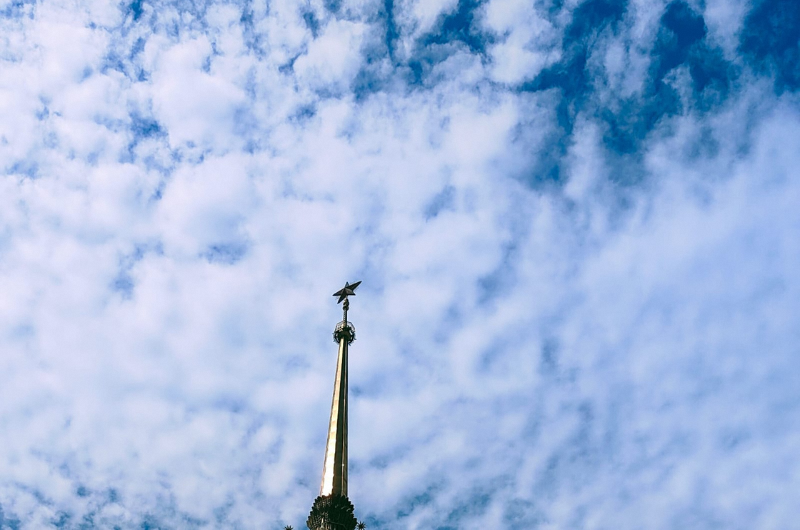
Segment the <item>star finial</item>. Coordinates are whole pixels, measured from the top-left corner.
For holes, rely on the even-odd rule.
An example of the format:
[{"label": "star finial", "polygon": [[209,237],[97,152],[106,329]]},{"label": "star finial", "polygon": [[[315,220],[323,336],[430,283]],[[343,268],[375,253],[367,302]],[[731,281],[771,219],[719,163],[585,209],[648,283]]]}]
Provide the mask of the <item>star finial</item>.
[{"label": "star finial", "polygon": [[347,296],[355,296],[355,292],[356,288],[360,285],[361,281],[350,284],[347,281],[345,285],[346,286],[332,295],[336,297],[339,297],[337,303],[341,303],[342,301],[347,300]]}]

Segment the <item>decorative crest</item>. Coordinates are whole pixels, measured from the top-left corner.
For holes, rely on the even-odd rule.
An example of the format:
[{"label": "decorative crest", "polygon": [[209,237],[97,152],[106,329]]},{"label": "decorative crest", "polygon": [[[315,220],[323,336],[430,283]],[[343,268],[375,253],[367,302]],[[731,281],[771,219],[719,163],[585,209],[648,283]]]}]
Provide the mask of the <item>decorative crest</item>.
[{"label": "decorative crest", "polygon": [[362,281],[358,281],[353,284],[349,284],[347,281],[345,285],[346,286],[332,295],[336,297],[339,297],[337,303],[347,300],[347,296],[355,296],[355,291]]}]

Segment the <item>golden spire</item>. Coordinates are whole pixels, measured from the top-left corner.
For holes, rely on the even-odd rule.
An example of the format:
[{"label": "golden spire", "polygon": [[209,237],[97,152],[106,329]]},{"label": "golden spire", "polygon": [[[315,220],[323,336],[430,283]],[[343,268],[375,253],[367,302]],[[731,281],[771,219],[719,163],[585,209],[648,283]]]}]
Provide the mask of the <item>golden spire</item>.
[{"label": "golden spire", "polygon": [[337,366],[333,394],[320,492],[320,496],[333,495],[340,495],[347,496],[347,471],[348,467],[347,446],[348,406],[348,347],[354,338],[354,328],[346,319],[346,313],[349,307],[349,300],[345,299],[344,304],[345,318],[335,327],[334,338],[339,344]]},{"label": "golden spire", "polygon": [[335,528],[351,530],[356,528],[357,521],[353,514],[353,506],[347,498],[348,486],[348,453],[347,449],[348,421],[348,347],[355,339],[355,328],[347,319],[349,304],[348,296],[354,296],[356,288],[360,285],[360,281],[353,284],[346,283],[344,288],[334,293],[339,303],[343,302],[343,320],[336,325],[333,335],[334,341],[338,343],[338,357],[324,461],[320,493],[313,506],[306,525],[313,530],[327,530]]}]

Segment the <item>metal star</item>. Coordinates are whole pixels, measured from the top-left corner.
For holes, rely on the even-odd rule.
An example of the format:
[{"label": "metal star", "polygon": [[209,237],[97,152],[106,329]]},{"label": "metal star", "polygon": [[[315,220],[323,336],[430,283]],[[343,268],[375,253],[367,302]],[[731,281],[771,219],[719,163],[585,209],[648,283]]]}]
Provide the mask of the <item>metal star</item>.
[{"label": "metal star", "polygon": [[336,297],[339,297],[337,303],[341,303],[342,301],[347,299],[348,296],[353,295],[354,297],[356,288],[360,285],[361,281],[359,281],[352,284],[346,283],[344,287],[332,295]]}]

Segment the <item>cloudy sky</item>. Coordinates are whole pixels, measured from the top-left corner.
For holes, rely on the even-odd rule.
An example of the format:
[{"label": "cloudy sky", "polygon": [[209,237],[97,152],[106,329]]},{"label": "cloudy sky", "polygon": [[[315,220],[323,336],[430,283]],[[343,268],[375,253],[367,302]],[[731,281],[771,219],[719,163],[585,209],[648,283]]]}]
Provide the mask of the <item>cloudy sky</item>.
[{"label": "cloudy sky", "polygon": [[0,528],[302,528],[319,486],[336,352],[330,333],[342,314],[331,294],[347,281],[364,280],[350,312],[359,334],[351,350],[350,496],[367,527],[390,529],[797,529],[800,474],[800,3],[794,0],[244,0],[237,2],[190,0],[0,0]]}]

